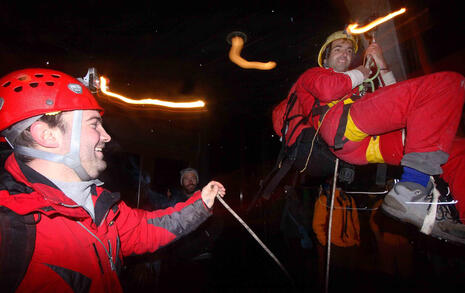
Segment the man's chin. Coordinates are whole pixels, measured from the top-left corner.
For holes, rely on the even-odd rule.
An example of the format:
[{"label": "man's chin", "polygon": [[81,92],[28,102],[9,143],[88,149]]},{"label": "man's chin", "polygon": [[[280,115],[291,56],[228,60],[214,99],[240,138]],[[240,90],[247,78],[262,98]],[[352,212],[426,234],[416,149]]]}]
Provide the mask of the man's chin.
[{"label": "man's chin", "polygon": [[348,70],[348,67],[346,66],[340,65],[342,66],[334,66],[334,71],[339,72],[344,72]]},{"label": "man's chin", "polygon": [[107,164],[106,162],[102,160],[96,168],[92,172],[88,172],[90,177],[93,179],[97,179],[100,174],[107,168]]},{"label": "man's chin", "polygon": [[185,191],[187,194],[191,194],[195,192],[196,191],[196,187],[192,187],[194,188],[185,189]]}]

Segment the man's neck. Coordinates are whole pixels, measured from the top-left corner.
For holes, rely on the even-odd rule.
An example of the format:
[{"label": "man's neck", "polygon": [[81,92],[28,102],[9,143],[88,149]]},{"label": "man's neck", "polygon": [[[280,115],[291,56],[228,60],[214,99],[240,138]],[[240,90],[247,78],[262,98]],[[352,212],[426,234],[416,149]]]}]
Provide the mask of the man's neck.
[{"label": "man's neck", "polygon": [[323,67],[327,69],[332,69],[334,72],[339,73],[343,73],[349,70],[349,68],[344,69],[346,70],[340,71],[339,71],[332,67]]},{"label": "man's neck", "polygon": [[70,168],[60,163],[57,163],[41,159],[34,159],[26,164],[37,172],[48,178],[52,180],[56,180],[66,182],[77,182],[81,181],[81,180],[74,171]]},{"label": "man's neck", "polygon": [[183,191],[184,195],[188,198],[189,198],[196,192],[189,193],[185,190],[183,188]]}]

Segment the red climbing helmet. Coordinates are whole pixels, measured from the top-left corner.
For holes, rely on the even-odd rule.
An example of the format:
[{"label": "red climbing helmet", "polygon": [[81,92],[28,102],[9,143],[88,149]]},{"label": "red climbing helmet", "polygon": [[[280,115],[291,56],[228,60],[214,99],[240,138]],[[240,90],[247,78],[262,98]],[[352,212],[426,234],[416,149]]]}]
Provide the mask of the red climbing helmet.
[{"label": "red climbing helmet", "polygon": [[73,77],[61,72],[55,70],[36,68],[20,70],[10,73],[0,78],[0,132],[18,122],[28,118],[43,114],[61,111],[80,110],[97,110],[103,113],[103,109],[98,103],[87,87]]}]

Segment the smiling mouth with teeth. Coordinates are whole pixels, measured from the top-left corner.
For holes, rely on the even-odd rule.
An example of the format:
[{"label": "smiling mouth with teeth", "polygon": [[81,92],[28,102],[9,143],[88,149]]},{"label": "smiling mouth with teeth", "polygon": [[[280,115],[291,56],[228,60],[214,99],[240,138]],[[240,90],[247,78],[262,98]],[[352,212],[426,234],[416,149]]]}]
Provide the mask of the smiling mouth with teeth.
[{"label": "smiling mouth with teeth", "polygon": [[97,147],[96,146],[95,151],[102,152],[103,148],[99,147]]}]

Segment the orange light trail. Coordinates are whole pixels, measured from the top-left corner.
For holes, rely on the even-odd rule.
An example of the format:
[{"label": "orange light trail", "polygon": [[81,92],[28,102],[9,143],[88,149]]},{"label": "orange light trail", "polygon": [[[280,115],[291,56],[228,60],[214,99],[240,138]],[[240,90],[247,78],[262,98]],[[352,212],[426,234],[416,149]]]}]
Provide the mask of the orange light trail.
[{"label": "orange light trail", "polygon": [[358,24],[356,23],[348,25],[347,30],[348,33],[353,34],[359,34],[364,33],[381,24],[399,15],[404,13],[406,10],[406,8],[402,8],[385,16],[377,19],[366,25],[362,27],[358,28]]},{"label": "orange light trail", "polygon": [[232,62],[245,69],[251,69],[268,70],[272,69],[276,66],[276,62],[272,61],[266,62],[267,63],[261,62],[251,62],[246,60],[240,56],[240,54],[244,44],[243,38],[239,36],[234,36],[236,37],[231,38],[231,48],[229,52],[229,57]]},{"label": "orange light trail", "polygon": [[173,102],[156,99],[143,99],[137,100],[126,97],[116,93],[110,92],[107,84],[107,80],[104,76],[100,76],[100,88],[102,92],[106,95],[116,98],[126,103],[136,105],[150,105],[167,107],[172,108],[201,108],[205,106],[205,101],[199,100],[192,102]]}]

